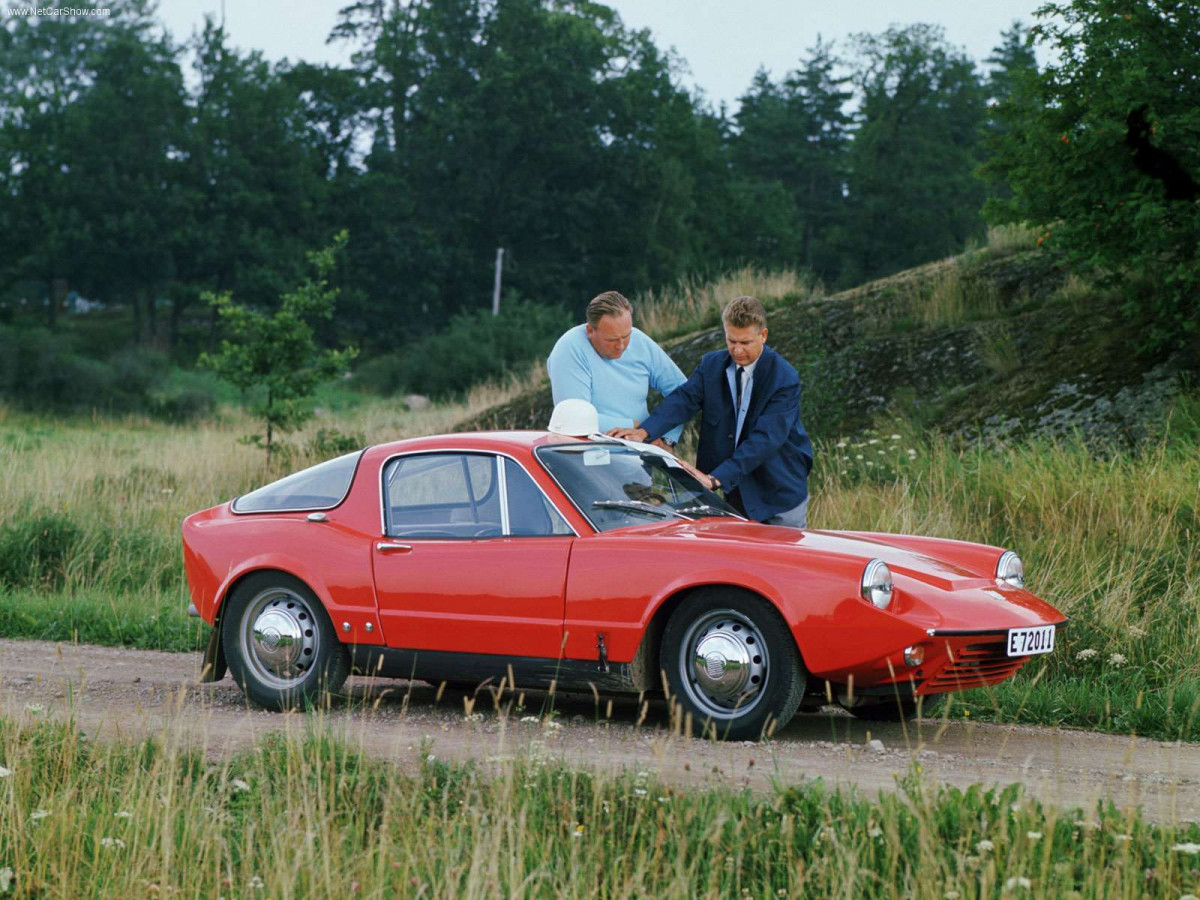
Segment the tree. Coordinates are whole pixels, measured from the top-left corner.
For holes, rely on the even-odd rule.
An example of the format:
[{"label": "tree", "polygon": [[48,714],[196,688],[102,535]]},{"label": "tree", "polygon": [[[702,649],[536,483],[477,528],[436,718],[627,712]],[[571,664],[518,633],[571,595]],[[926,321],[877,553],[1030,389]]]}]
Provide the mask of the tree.
[{"label": "tree", "polygon": [[282,296],[279,307],[271,315],[233,302],[230,293],[205,294],[206,301],[212,305],[232,339],[224,339],[216,354],[202,354],[200,362],[244,391],[250,398],[250,413],[264,423],[266,435],[250,435],[246,441],[265,448],[268,467],[271,462],[275,432],[291,432],[313,416],[311,401],[315,386],[344,372],[357,353],[354,348],[318,351],[311,319],[332,319],[337,292],[327,282],[335,267],[337,255],[345,245],[348,236],[341,231],[330,246],[307,255],[314,272],[299,288]]},{"label": "tree", "polygon": [[983,90],[971,58],[947,44],[941,28],[919,24],[890,30],[881,35],[857,35],[854,40],[860,54],[855,80],[862,94],[860,124],[850,152],[847,214],[844,218],[845,260],[841,281],[854,283],[956,252],[982,232],[981,208],[985,189],[974,173],[982,160],[979,133],[985,111]]},{"label": "tree", "polygon": [[1012,99],[997,110],[1007,127],[995,140],[988,174],[1008,180],[1014,196],[991,200],[986,211],[994,221],[1025,221],[1044,228],[1042,246],[1060,253],[1078,271],[1127,291],[1127,312],[1146,319],[1146,348],[1178,347],[1200,334],[1200,204],[1186,183],[1200,181],[1200,29],[1200,4],[1194,0],[1074,0],[1046,4],[1039,11],[1034,36],[1057,61],[1018,87]]}]

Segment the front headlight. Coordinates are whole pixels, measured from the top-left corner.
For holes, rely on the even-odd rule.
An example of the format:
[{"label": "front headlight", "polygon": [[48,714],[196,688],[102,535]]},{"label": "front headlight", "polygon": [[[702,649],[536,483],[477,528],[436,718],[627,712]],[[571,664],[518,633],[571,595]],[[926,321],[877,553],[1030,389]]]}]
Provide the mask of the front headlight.
[{"label": "front headlight", "polygon": [[1025,584],[1025,579],[1023,563],[1018,555],[1011,551],[1006,551],[1001,557],[998,563],[996,575],[997,580],[1018,588],[1023,588]]},{"label": "front headlight", "polygon": [[888,567],[882,560],[873,559],[867,565],[862,578],[861,589],[863,598],[879,609],[886,609],[890,605],[893,589],[892,575]]}]

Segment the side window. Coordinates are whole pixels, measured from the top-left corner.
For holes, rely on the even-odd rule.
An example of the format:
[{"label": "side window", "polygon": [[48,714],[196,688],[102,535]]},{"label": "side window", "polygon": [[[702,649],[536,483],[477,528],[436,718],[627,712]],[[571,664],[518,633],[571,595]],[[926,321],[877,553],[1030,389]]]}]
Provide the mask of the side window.
[{"label": "side window", "polygon": [[548,500],[523,468],[511,460],[505,459],[505,476],[507,485],[509,528],[512,536],[545,536],[570,535],[574,533],[568,524]]},{"label": "side window", "polygon": [[384,500],[387,513],[387,532],[390,536],[439,539],[494,537],[502,534],[498,482],[496,475],[496,457],[485,454],[441,453],[400,457],[389,463],[384,472]]}]

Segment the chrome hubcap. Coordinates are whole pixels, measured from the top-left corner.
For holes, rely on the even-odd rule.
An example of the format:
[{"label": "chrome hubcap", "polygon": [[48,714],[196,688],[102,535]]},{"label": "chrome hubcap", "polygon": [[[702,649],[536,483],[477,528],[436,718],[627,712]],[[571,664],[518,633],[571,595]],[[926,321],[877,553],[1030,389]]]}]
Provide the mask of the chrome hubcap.
[{"label": "chrome hubcap", "polygon": [[691,625],[684,637],[684,652],[680,657],[681,680],[690,700],[710,717],[721,719],[730,719],[745,714],[760,701],[767,674],[768,658],[765,642],[757,626],[744,614],[731,610],[717,610],[704,615]]},{"label": "chrome hubcap", "polygon": [[306,677],[317,657],[319,634],[309,602],[287,588],[270,588],[257,595],[248,606],[242,621],[242,641],[246,651],[246,660],[260,681],[277,688],[294,687]]}]

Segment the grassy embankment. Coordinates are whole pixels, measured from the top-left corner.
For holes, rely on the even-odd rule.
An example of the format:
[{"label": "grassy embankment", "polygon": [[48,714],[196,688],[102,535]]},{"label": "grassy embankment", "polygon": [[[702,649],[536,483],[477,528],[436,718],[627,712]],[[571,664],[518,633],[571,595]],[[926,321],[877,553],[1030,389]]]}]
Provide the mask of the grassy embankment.
[{"label": "grassy embankment", "polygon": [[641,774],[607,775],[567,770],[533,756],[502,763],[486,774],[475,766],[445,765],[422,748],[414,771],[371,760],[313,730],[305,737],[275,737],[219,765],[165,737],[136,744],[91,744],[66,724],[40,723],[28,714],[0,723],[0,896],[125,897],[751,897],[978,898],[1002,896],[1176,898],[1200,891],[1200,826],[1150,825],[1137,814],[1105,806],[1087,812],[1062,810],[1025,798],[1018,788],[961,790],[925,785],[917,766],[898,782],[899,792],[870,801],[851,791],[829,791],[818,782],[778,788],[766,797],[727,789],[677,792]]},{"label": "grassy embankment", "polygon": [[[921,533],[981,541],[1016,548],[1025,558],[1031,586],[1073,619],[1053,656],[1030,664],[1016,680],[992,690],[971,692],[950,714],[1090,727],[1171,739],[1200,740],[1200,555],[1197,490],[1200,479],[1200,416],[1194,404],[1182,403],[1167,435],[1135,454],[1096,455],[1077,443],[1025,443],[1002,449],[961,449],[904,421],[877,434],[818,440],[811,521],[821,527]],[[194,650],[203,639],[203,626],[186,618],[178,526],[184,516],[269,480],[259,452],[235,442],[254,426],[228,408],[220,419],[185,428],[142,421],[43,420],[0,411],[0,474],[7,488],[0,500],[0,635],[179,650]],[[504,387],[478,390],[466,403],[409,413],[390,401],[328,402],[326,413],[300,437],[293,466],[332,454],[319,428],[361,435],[368,443],[447,430],[456,422],[520,390],[520,380]],[[657,333],[679,332],[690,322],[711,322],[721,302],[738,293],[793,294],[810,289],[801,279],[784,277],[772,284],[745,273],[704,289],[689,286],[638,308]],[[938,318],[962,299],[944,285],[928,295]]]}]

